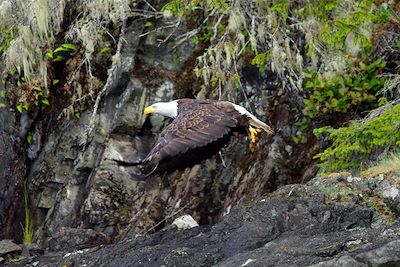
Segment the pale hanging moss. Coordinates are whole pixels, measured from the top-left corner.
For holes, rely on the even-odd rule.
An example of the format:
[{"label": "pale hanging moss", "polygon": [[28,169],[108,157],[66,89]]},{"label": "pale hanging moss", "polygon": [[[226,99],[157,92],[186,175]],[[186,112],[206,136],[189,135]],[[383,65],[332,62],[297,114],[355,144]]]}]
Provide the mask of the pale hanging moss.
[{"label": "pale hanging moss", "polygon": [[[23,73],[25,77],[29,79],[33,74],[38,75],[43,82],[47,83],[47,73],[44,47],[52,44],[55,35],[60,33],[61,27],[65,14],[65,9],[67,1],[63,0],[59,1],[51,0],[17,0],[11,4],[7,1],[2,2],[0,8],[0,25],[7,24],[5,25],[18,27],[19,36],[12,42],[6,53],[6,62],[9,69],[16,69]],[[130,7],[135,1],[123,0],[114,0],[110,1],[94,0],[85,0],[76,2],[73,7],[76,14],[79,14],[66,35],[66,39],[81,43],[84,49],[85,59],[90,73],[90,60],[97,44],[101,37],[101,31],[105,31],[111,23],[117,24],[121,19],[129,16]]]},{"label": "pale hanging moss", "polygon": [[241,28],[246,26],[246,22],[244,17],[242,13],[239,10],[235,9],[234,9],[229,12],[229,17],[228,21],[227,30],[229,33],[233,33],[235,34],[241,30]]},{"label": "pale hanging moss", "polygon": [[[371,11],[376,11],[376,6],[367,0],[354,1],[350,0],[330,1],[322,1],[258,0],[218,1],[219,5],[211,1],[175,0],[164,6],[163,11],[169,10],[172,14],[186,18],[193,14],[195,10],[203,10],[206,17],[197,33],[205,30],[206,34],[202,39],[208,38],[210,45],[198,59],[195,71],[198,77],[202,77],[204,84],[209,84],[220,89],[231,88],[236,84],[240,84],[238,69],[247,62],[241,60],[249,55],[249,47],[255,55],[253,64],[258,66],[263,72],[267,67],[278,75],[285,90],[294,92],[302,90],[304,74],[304,69],[313,69],[319,73],[328,72],[343,73],[347,68],[351,67],[346,54],[350,50],[355,54],[365,50],[371,43],[371,33],[377,16]],[[346,36],[349,36],[346,44]]]},{"label": "pale hanging moss", "polygon": [[11,1],[3,1],[1,2],[0,3],[0,18],[2,19],[1,24],[6,25],[11,25],[12,17],[10,17],[11,12],[12,8],[12,4]]},{"label": "pale hanging moss", "polygon": [[[17,38],[13,40],[5,55],[7,68],[12,69],[16,68],[19,72],[23,72],[25,77],[28,79],[34,74],[38,75],[45,84],[47,83],[47,75],[46,62],[42,48],[54,35],[59,33],[64,14],[64,10],[66,1],[55,1],[39,0],[33,1],[19,0],[14,2],[12,8],[8,10],[8,14],[4,12],[0,11],[0,23],[6,23],[10,27],[17,27],[19,34]],[[9,8],[7,5],[3,8]]]},{"label": "pale hanging moss", "polygon": [[[281,77],[281,79],[292,85],[293,90],[300,89],[302,82],[303,61],[299,50],[289,35],[291,32],[286,24],[279,18],[277,13],[267,7],[274,3],[271,1],[252,1],[252,3],[242,0],[227,5],[225,9],[217,11],[213,24],[214,33],[210,39],[211,46],[207,48],[204,54],[198,57],[197,65],[195,72],[198,77],[202,77],[203,83],[218,87],[221,93],[222,88],[233,88],[240,85],[239,71],[244,62],[240,61],[250,47],[254,54],[265,53],[259,49],[269,50],[267,58],[270,62],[270,69]],[[219,24],[225,19],[227,21],[225,30],[217,31]]]},{"label": "pale hanging moss", "polygon": [[[72,42],[82,44],[84,57],[82,61],[85,62],[87,74],[92,78],[91,60],[98,44],[104,38],[104,34],[107,34],[107,30],[111,24],[118,24],[119,21],[123,23],[130,15],[130,6],[134,5],[135,1],[119,0],[104,1],[100,0],[81,1],[82,18],[76,19],[70,26],[65,35],[66,39]],[[98,94],[96,101],[94,115],[96,112],[99,98],[108,87],[109,81],[116,68],[120,63],[120,56],[119,49],[112,58],[112,64],[108,71],[108,77],[106,84]],[[70,106],[64,109],[62,115],[68,118],[72,116],[75,112],[74,107],[75,101],[74,98]],[[97,84],[96,79],[90,79],[94,82],[88,86],[89,91],[88,95],[91,97],[97,93],[91,88],[101,88],[95,84]],[[87,132],[90,133],[94,126],[94,118],[92,118]],[[77,83],[73,83],[76,92],[81,92],[80,85]],[[87,96],[79,96],[78,99],[85,99]],[[122,40],[117,43],[121,43],[125,40]],[[108,33],[108,35],[112,37],[112,35]]]},{"label": "pale hanging moss", "polygon": [[104,31],[107,31],[109,24],[112,23],[116,24],[124,18],[130,17],[130,5],[134,5],[134,1],[124,0],[113,0],[109,1],[95,0],[87,0],[81,2],[83,17],[73,22],[66,34],[66,39],[76,42],[80,42],[84,48],[85,60],[87,61],[90,72],[90,61],[96,46],[101,39]]},{"label": "pale hanging moss", "polygon": [[36,2],[34,2],[33,10],[35,18],[36,26],[38,37],[42,40],[47,39],[50,32],[49,29],[49,21],[50,23],[49,14],[49,8],[48,1],[46,0],[36,0]]}]

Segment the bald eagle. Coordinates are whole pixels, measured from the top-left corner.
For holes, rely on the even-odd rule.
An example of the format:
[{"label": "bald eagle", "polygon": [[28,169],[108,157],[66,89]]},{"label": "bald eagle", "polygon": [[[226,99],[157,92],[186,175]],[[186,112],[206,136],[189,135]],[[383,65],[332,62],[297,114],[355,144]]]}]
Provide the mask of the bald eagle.
[{"label": "bald eagle", "polygon": [[273,134],[271,127],[258,119],[243,107],[227,101],[183,99],[180,99],[169,102],[162,102],[156,103],[144,109],[144,114],[157,114],[169,117],[174,119],[161,133],[153,148],[145,158],[141,162],[132,163],[116,160],[118,165],[127,166],[139,166],[131,176],[137,180],[143,180],[152,175],[159,175],[191,167],[219,152],[220,149],[229,142],[230,138],[235,132],[248,135],[252,145],[257,141],[258,134],[263,130],[269,134]]}]

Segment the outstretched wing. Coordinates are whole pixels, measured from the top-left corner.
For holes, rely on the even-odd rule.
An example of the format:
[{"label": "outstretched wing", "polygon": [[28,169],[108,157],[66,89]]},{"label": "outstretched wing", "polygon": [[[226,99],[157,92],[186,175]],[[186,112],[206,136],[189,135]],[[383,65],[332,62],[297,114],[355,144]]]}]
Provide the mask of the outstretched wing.
[{"label": "outstretched wing", "polygon": [[180,113],[171,124],[164,129],[154,147],[150,152],[144,161],[155,161],[159,162],[167,158],[173,157],[179,154],[183,154],[190,150],[205,146],[221,138],[230,133],[232,128],[236,127],[237,123],[237,120],[223,111],[210,104],[202,104],[200,108],[186,110]]},{"label": "outstretched wing", "polygon": [[155,145],[143,161],[136,163],[119,163],[119,165],[134,167],[130,173],[133,178],[137,180],[143,180],[156,173],[171,172],[177,169],[183,169],[194,165],[206,159],[215,154],[229,141],[233,131],[232,130],[238,126],[238,121],[232,113],[233,106],[229,106],[229,108],[216,106],[208,101],[200,102],[193,102],[189,105],[184,105],[176,118],[161,133]]}]

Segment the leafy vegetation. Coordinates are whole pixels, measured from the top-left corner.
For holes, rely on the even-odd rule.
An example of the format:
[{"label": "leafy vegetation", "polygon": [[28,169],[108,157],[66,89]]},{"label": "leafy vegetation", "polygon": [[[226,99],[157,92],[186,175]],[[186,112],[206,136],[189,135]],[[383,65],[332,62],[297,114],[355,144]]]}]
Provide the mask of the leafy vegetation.
[{"label": "leafy vegetation", "polygon": [[[380,10],[375,7],[374,1],[370,0],[350,1],[335,1],[329,0],[319,1],[313,0],[311,4],[307,5],[303,11],[300,11],[301,16],[305,17],[314,15],[318,20],[318,28],[313,36],[309,36],[310,39],[307,45],[309,55],[315,53],[317,48],[311,43],[322,45],[329,49],[335,48],[340,51],[344,51],[350,46],[358,46],[363,53],[367,53],[371,52],[372,44],[370,37],[371,34],[367,28],[372,26],[376,23],[380,21]],[[352,43],[346,43],[346,39],[351,39]]]},{"label": "leafy vegetation", "polygon": [[379,116],[369,120],[352,122],[348,127],[343,127],[336,129],[328,126],[314,130],[315,134],[320,137],[327,134],[326,139],[332,141],[332,146],[326,149],[321,153],[318,154],[314,157],[323,161],[320,165],[326,172],[356,168],[357,169],[366,164],[368,160],[371,160],[371,155],[376,155],[385,150],[396,149],[400,148],[400,104],[389,108]]},{"label": "leafy vegetation", "polygon": [[[251,64],[258,66],[262,73],[267,69],[276,73],[283,82],[285,89],[294,91],[302,89],[305,63],[309,65],[305,74],[320,79],[328,74],[340,77],[345,71],[349,77],[357,79],[355,71],[352,67],[353,61],[347,58],[367,55],[373,50],[372,31],[379,25],[390,19],[392,13],[389,5],[381,5],[378,9],[372,0],[341,1],[325,0],[300,1],[280,0],[255,1],[251,4],[247,1],[237,1],[233,3],[226,1],[173,0],[167,3],[160,11],[176,16],[186,20],[193,20],[193,15],[202,15],[204,19],[198,28],[190,32],[190,37],[197,42],[208,43],[203,55],[198,57],[196,75],[201,78],[206,85],[210,84],[213,88],[217,87],[221,93],[223,88],[234,88],[240,86],[240,79],[239,68],[242,63],[241,59],[250,60]],[[334,109],[345,110],[343,100]],[[361,95],[368,102],[373,94]],[[332,87],[337,86],[339,82],[333,76]],[[299,42],[298,37],[302,34],[304,41]],[[317,99],[316,103],[324,100],[314,95]],[[353,100],[361,97],[353,96]],[[313,110],[318,107],[309,107]],[[331,88],[326,92],[330,94]],[[331,106],[338,103],[330,103]]]},{"label": "leafy vegetation", "polygon": [[[306,80],[305,84],[305,88],[310,95],[304,99],[305,107],[305,114],[312,118],[325,114],[330,114],[337,112],[346,113],[353,107],[357,107],[358,111],[369,110],[375,107],[379,104],[376,100],[379,93],[383,87],[385,82],[384,78],[379,76],[386,63],[379,58],[368,65],[361,61],[356,68],[350,70],[352,73],[341,75],[334,73],[332,77],[326,78],[312,70],[305,73]],[[382,97],[379,102],[384,101]]]},{"label": "leafy vegetation", "polygon": [[6,27],[0,24],[0,57],[10,46],[11,42],[16,35],[16,33],[11,29],[13,28]]},{"label": "leafy vegetation", "polygon": [[[194,72],[214,93],[213,97],[221,97],[223,93],[238,94],[232,89],[241,87],[241,67],[248,64],[256,65],[261,72],[273,71],[280,80],[283,89],[304,97],[304,116],[296,124],[300,133],[291,139],[296,143],[307,143],[307,135],[303,133],[311,132],[313,120],[323,116],[333,116],[338,113],[346,113],[351,117],[359,116],[361,112],[375,108],[391,100],[382,92],[386,79],[381,74],[386,66],[382,58],[370,56],[374,48],[374,33],[385,23],[393,20],[399,23],[399,18],[394,9],[395,5],[368,0],[321,0],[296,1],[284,0],[227,1],[223,0],[173,0],[165,4],[158,13],[153,7],[154,13],[149,12],[138,15],[146,18],[144,28],[152,32],[156,27],[155,20],[161,16],[168,18],[175,16],[188,23],[176,23],[185,27],[186,32],[180,36],[178,43],[190,40],[201,48]],[[0,54],[4,53],[9,69],[16,69],[20,79],[13,85],[18,93],[14,93],[12,107],[21,112],[51,105],[61,96],[67,98],[60,100],[63,116],[79,118],[81,109],[76,107],[87,99],[92,99],[102,85],[101,77],[96,78],[92,71],[97,55],[106,54],[114,50],[115,39],[113,30],[128,18],[139,14],[131,11],[132,1],[110,1],[92,0],[76,5],[65,13],[66,0],[60,1],[33,1],[28,10],[20,0],[13,9],[5,4],[0,14]],[[315,132],[330,134],[334,145],[335,135],[333,129],[324,128]],[[68,30],[61,28],[61,21],[71,21]],[[173,52],[175,64],[180,62],[179,53]],[[320,154],[317,158],[327,160],[335,155],[324,156]],[[118,62],[120,56],[116,54],[112,61]],[[0,101],[0,107],[6,105]]]},{"label": "leafy vegetation", "polygon": [[57,62],[64,61],[70,54],[78,51],[78,46],[72,43],[64,43],[62,44],[53,50],[50,50],[45,53],[46,57],[54,62]]},{"label": "leafy vegetation", "polygon": [[[0,101],[5,101],[6,97],[6,93],[5,90],[1,90],[0,93]],[[7,106],[4,102],[0,102],[0,108],[6,107]]]},{"label": "leafy vegetation", "polygon": [[[40,105],[44,106],[55,105],[53,111],[63,115],[67,117],[93,100],[93,96],[99,89],[103,75],[95,76],[92,71],[92,66],[98,63],[94,55],[99,54],[106,54],[112,49],[108,48],[115,40],[113,34],[120,22],[133,14],[131,10],[132,1],[106,1],[94,0],[77,3],[65,9],[68,1],[18,1],[12,4],[8,0],[0,5],[0,50],[3,55],[7,70],[17,70],[16,77],[24,77],[25,81],[14,84],[12,78],[10,83],[5,85],[11,106],[20,112],[24,110],[34,111],[34,107]],[[66,27],[61,27],[63,23],[71,23]],[[101,58],[111,58],[110,54]],[[22,84],[25,83],[31,87],[28,88]],[[55,103],[50,103],[49,99],[53,99]],[[8,83],[11,79],[5,79]],[[110,59],[107,64],[111,63]]]}]

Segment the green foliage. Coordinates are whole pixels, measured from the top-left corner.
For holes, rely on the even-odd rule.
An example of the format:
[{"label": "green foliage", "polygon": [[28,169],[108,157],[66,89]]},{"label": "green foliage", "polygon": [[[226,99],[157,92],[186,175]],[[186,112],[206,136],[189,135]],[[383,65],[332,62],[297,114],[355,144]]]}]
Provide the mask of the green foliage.
[{"label": "green foliage", "polygon": [[174,16],[187,18],[197,9],[201,8],[207,11],[214,9],[218,10],[223,12],[227,10],[229,6],[227,2],[223,0],[205,0],[207,1],[199,0],[173,0],[164,5],[161,9],[162,12],[170,12]]},{"label": "green foliage", "polygon": [[305,109],[305,113],[312,118],[316,117],[323,114],[331,114],[337,112],[345,113],[352,107],[357,106],[360,110],[371,109],[379,104],[384,104],[384,99],[379,98],[379,102],[375,100],[379,91],[384,85],[385,81],[383,77],[379,77],[380,72],[384,68],[385,64],[380,58],[369,64],[360,61],[356,69],[349,70],[350,73],[343,75],[335,74],[331,78],[327,79],[313,71],[304,73],[306,79],[304,87],[308,90],[309,96],[304,99]]},{"label": "green foliage", "polygon": [[400,18],[396,13],[390,6],[385,3],[381,5],[379,9],[379,13],[381,20],[386,21],[388,21],[392,19],[396,21],[398,23],[400,23]]},{"label": "green foliage", "polygon": [[29,197],[28,192],[27,185],[28,184],[24,183],[23,188],[24,205],[25,211],[25,217],[23,229],[23,242],[26,246],[27,245],[32,243],[33,235],[33,223],[30,210]]},{"label": "green foliage", "polygon": [[179,1],[175,0],[165,4],[161,9],[162,12],[170,12],[173,16],[182,17],[185,13],[186,7],[183,3],[183,1]]},{"label": "green foliage", "polygon": [[311,127],[310,120],[308,117],[303,117],[298,120],[298,121],[293,124],[298,127],[298,131],[297,129],[296,134],[291,137],[293,142],[297,144],[305,144],[307,141],[307,133],[311,133],[310,132]]},{"label": "green foliage", "polygon": [[[0,93],[0,101],[3,99],[4,101],[6,97],[6,92],[5,90],[1,90]],[[0,102],[0,107],[1,108],[7,107],[6,103],[2,102]]]},{"label": "green foliage", "polygon": [[33,140],[33,136],[32,133],[29,133],[26,138],[26,139],[29,145],[30,144],[31,144]]},{"label": "green foliage", "polygon": [[23,102],[18,103],[16,107],[19,112],[22,113],[23,109],[24,110],[28,111],[29,110],[29,106],[28,102],[25,101]]},{"label": "green foliage", "polygon": [[39,103],[41,103],[47,106],[51,105],[50,104],[49,101],[48,96],[45,92],[42,87],[38,86],[35,86],[34,89],[34,102],[35,106],[39,106]]},{"label": "green foliage", "polygon": [[267,64],[270,60],[271,54],[270,50],[269,52],[263,53],[261,53],[257,55],[252,59],[251,64],[254,65],[258,66],[260,72],[263,73],[265,72]]},{"label": "green foliage", "polygon": [[284,21],[285,23],[288,16],[290,9],[289,11],[291,1],[285,0],[279,0],[277,1],[272,1],[271,0],[272,4],[269,9],[270,9],[270,11],[276,12],[281,15],[283,23]]},{"label": "green foliage", "polygon": [[173,53],[173,62],[175,65],[179,65],[180,63],[181,62],[179,53],[176,51],[177,52]]},{"label": "green foliage", "polygon": [[11,28],[0,25],[0,56],[8,49],[11,43],[11,42],[15,37],[16,36],[16,32],[11,29]]},{"label": "green foliage", "polygon": [[70,43],[65,43],[61,45],[52,50],[47,51],[45,55],[46,57],[54,62],[59,62],[63,61],[72,54],[78,51],[78,46],[74,44]]},{"label": "green foliage", "polygon": [[[213,35],[214,33],[214,27],[210,24],[206,23],[202,28],[202,31],[194,36],[192,37],[191,41],[195,44],[204,43],[208,42]],[[218,24],[216,28],[218,33],[222,33],[226,31],[225,30],[226,26],[225,25],[220,23],[221,24]]]},{"label": "green foliage", "polygon": [[301,19],[305,19],[313,16],[318,22],[318,27],[314,33],[310,35],[306,45],[309,56],[315,53],[316,43],[328,49],[335,49],[344,51],[345,47],[345,41],[349,34],[354,34],[354,44],[360,46],[363,53],[369,53],[372,48],[372,42],[369,33],[372,25],[380,22],[380,10],[376,8],[372,0],[362,0],[348,1],[342,0],[338,1],[328,0],[312,0],[304,4],[304,8],[299,9],[297,16]]},{"label": "green foliage", "polygon": [[[259,5],[272,17],[277,14],[280,19],[276,21],[276,31],[288,32],[293,31],[290,24],[287,20],[288,15],[291,14],[292,20],[297,22],[305,35],[305,41],[306,55],[315,59],[318,54],[333,54],[346,56],[348,53],[347,49],[357,51],[363,55],[369,54],[372,50],[373,46],[371,37],[373,28],[384,21],[381,13],[385,10],[392,18],[395,14],[387,5],[383,8],[378,9],[372,0],[356,0],[352,1],[342,0],[319,0],[301,1],[279,0],[270,0],[268,1],[262,1]],[[267,61],[275,61],[277,66],[279,62],[273,57],[268,57],[262,58],[261,54],[257,54],[253,60],[252,64],[259,66],[260,71],[264,71]],[[274,32],[274,38],[278,37]]]},{"label": "green foliage", "polygon": [[49,106],[50,104],[49,100],[48,95],[44,89],[40,86],[36,85],[37,86],[33,86],[26,82],[24,78],[21,78],[23,79],[17,81],[17,86],[21,88],[20,90],[25,90],[29,88],[33,87],[33,90],[31,89],[32,94],[31,93],[27,93],[28,96],[33,95],[33,99],[29,98],[28,100],[17,103],[16,106],[15,106],[19,113],[21,113],[25,110],[26,111],[28,111],[34,107],[45,106]]},{"label": "green foliage", "polygon": [[111,48],[109,47],[103,47],[100,51],[99,53],[102,54],[110,53],[111,52]]},{"label": "green foliage", "polygon": [[322,162],[319,166],[323,168],[325,172],[343,170],[355,168],[358,169],[373,155],[383,151],[385,149],[395,149],[400,147],[400,104],[389,108],[379,116],[369,120],[353,122],[349,126],[336,129],[329,127],[324,127],[314,130],[315,135],[319,137],[327,135],[326,139],[332,141],[332,146],[326,149],[321,153],[317,154],[314,158],[320,159]]}]

